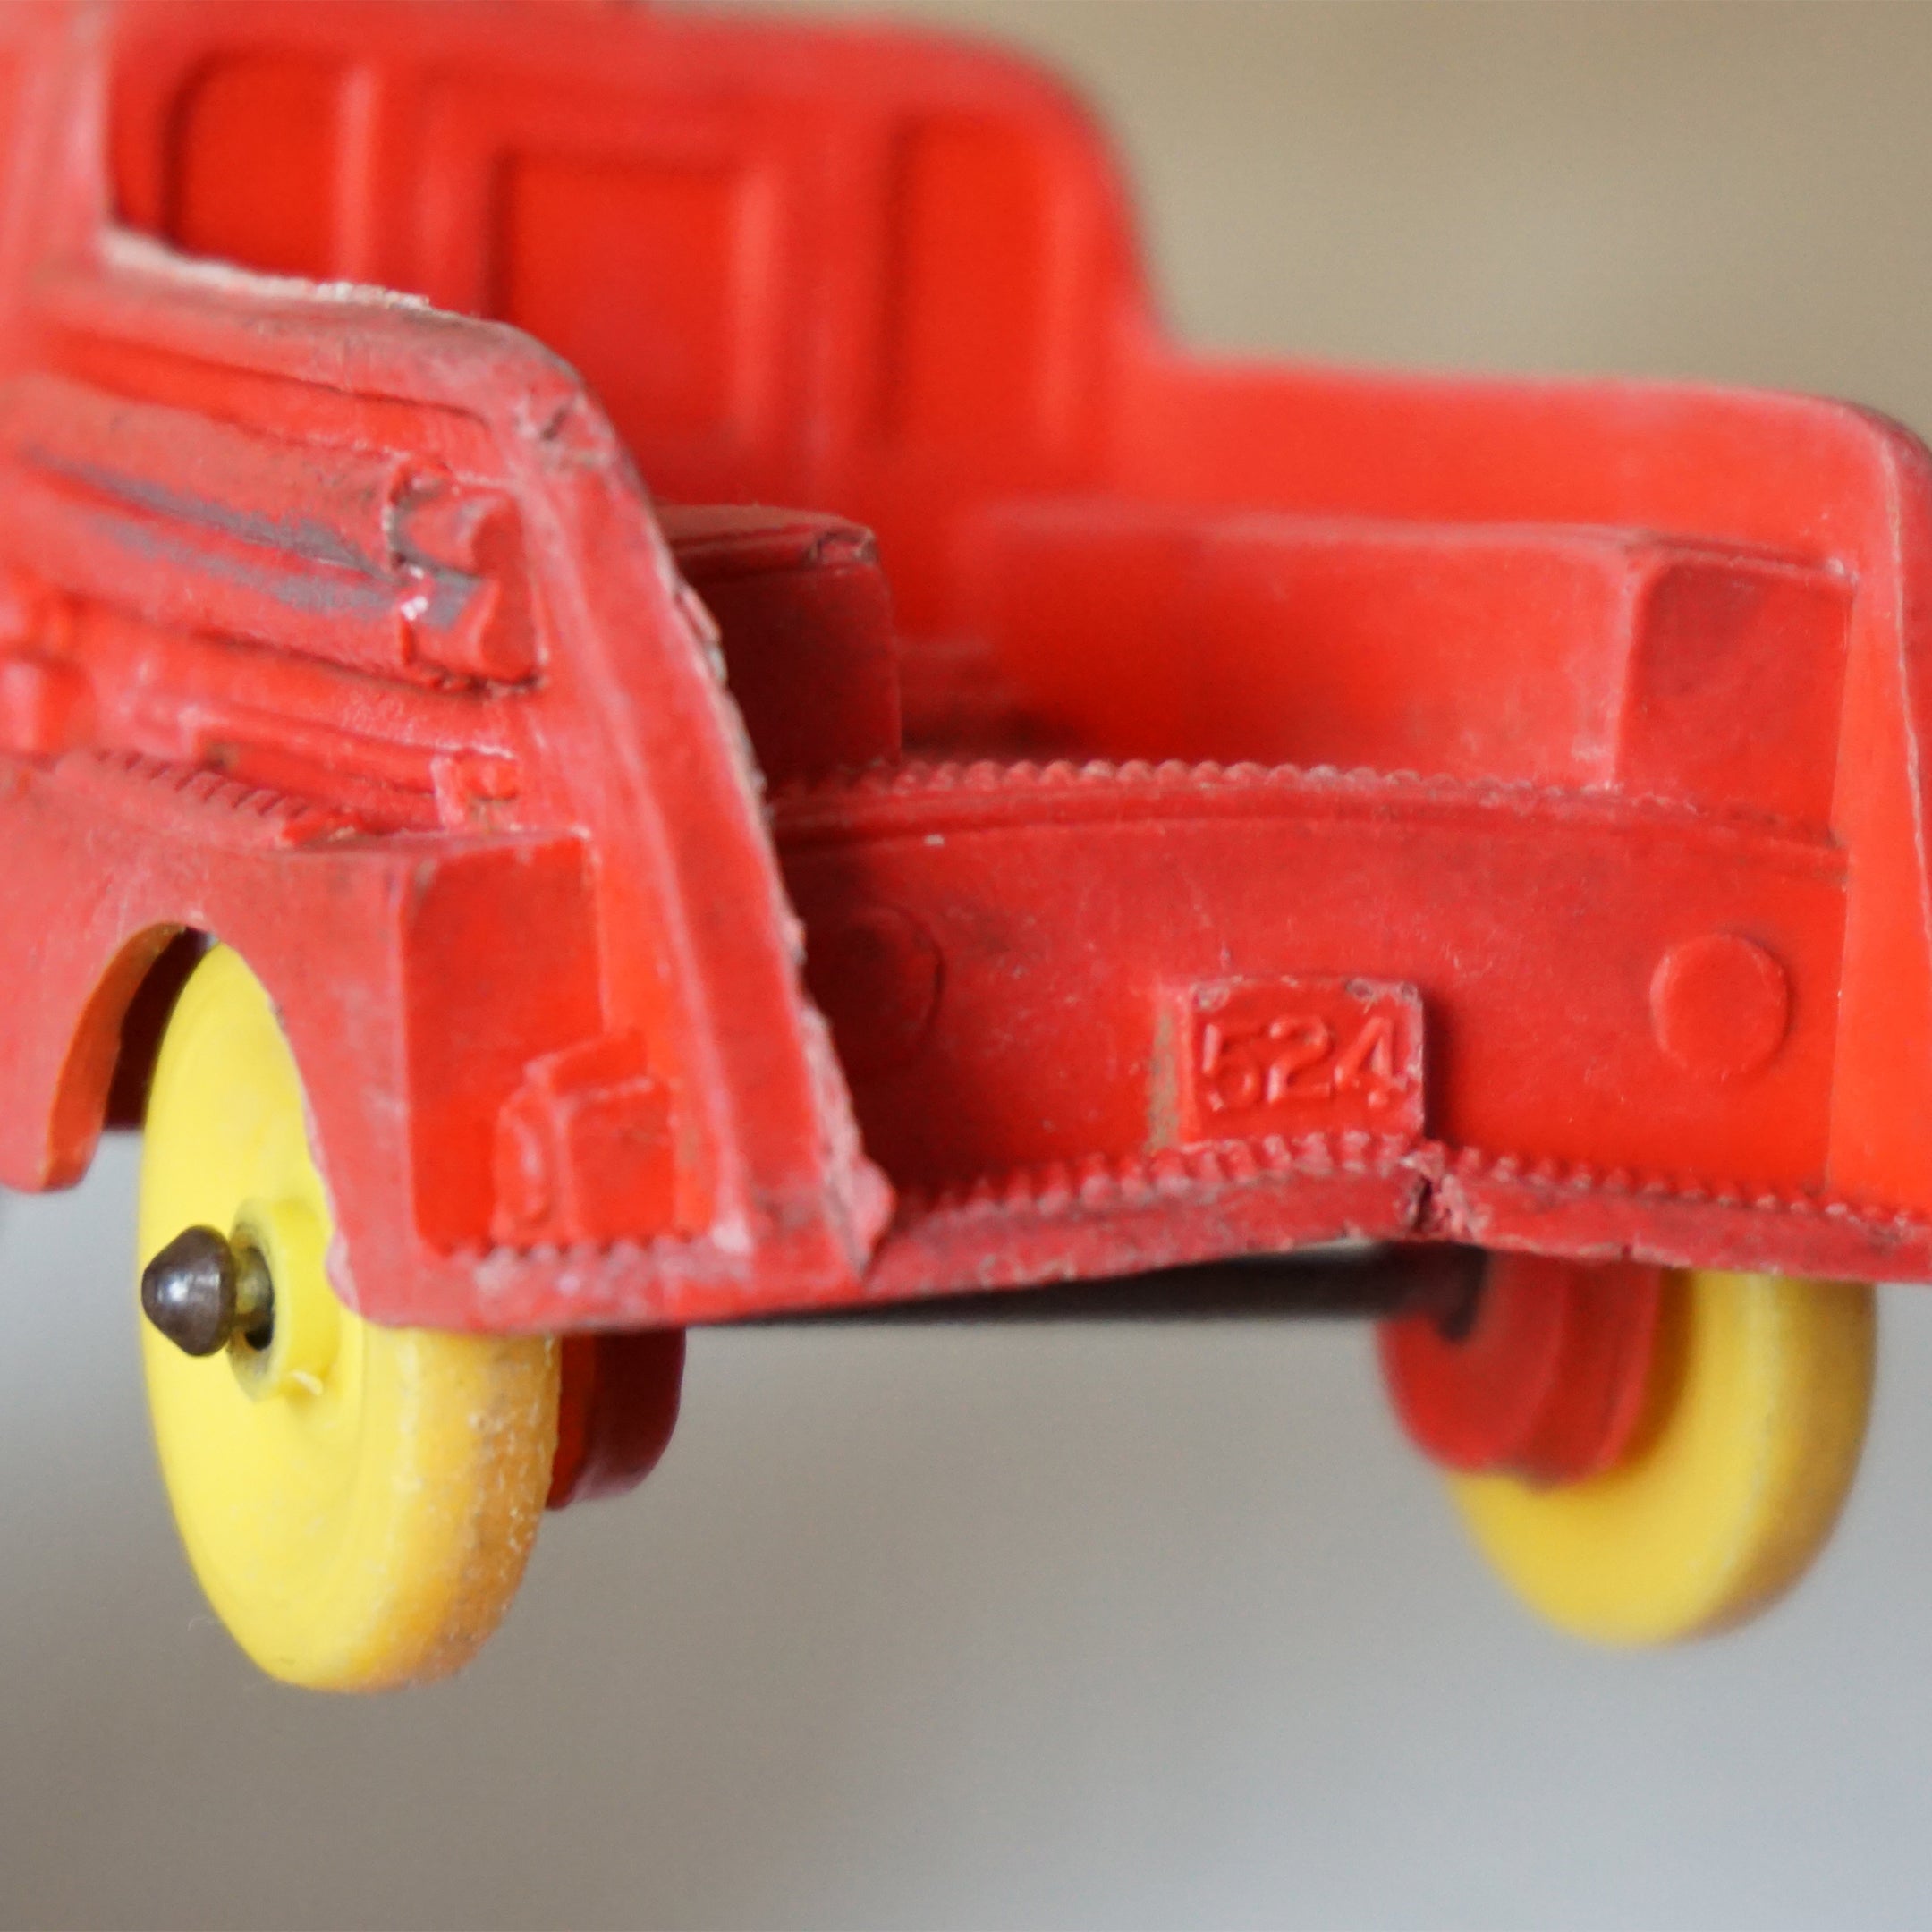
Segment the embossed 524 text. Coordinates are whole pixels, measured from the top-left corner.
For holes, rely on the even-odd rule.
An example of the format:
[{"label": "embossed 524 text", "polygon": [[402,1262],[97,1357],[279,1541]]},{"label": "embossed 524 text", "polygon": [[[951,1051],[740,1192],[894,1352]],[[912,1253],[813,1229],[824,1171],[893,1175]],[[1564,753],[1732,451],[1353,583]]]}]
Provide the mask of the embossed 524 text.
[{"label": "embossed 524 text", "polygon": [[1207,981],[1186,988],[1181,1052],[1181,1130],[1187,1140],[1215,1140],[1258,1133],[1363,1128],[1383,1134],[1412,1135],[1420,1132],[1422,1114],[1422,1015],[1416,989],[1394,982],[1305,978]]}]

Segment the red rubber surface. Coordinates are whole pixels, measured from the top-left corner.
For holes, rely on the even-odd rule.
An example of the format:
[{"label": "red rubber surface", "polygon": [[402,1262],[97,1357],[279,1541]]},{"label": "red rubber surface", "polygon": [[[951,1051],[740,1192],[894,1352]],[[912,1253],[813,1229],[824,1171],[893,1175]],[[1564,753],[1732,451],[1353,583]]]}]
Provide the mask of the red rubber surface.
[{"label": "red rubber surface", "polygon": [[1431,1461],[1458,1472],[1513,1475],[1540,1485],[1575,1482],[1614,1467],[1642,1416],[1665,1280],[1663,1270],[1638,1264],[1588,1264],[1518,1254],[1493,1256],[1469,1326],[1451,1336],[1430,1317],[1411,1317],[1381,1325],[1379,1351],[1394,1410],[1412,1441]]}]

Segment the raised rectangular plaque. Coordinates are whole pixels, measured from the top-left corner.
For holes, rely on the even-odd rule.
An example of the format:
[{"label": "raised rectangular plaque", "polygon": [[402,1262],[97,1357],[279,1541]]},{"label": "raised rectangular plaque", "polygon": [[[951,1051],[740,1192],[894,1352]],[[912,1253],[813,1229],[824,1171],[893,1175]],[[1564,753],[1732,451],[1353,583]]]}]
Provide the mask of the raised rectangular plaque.
[{"label": "raised rectangular plaque", "polygon": [[1183,990],[1180,1126],[1183,1140],[1201,1141],[1262,1135],[1362,1130],[1381,1135],[1418,1136],[1423,1123],[1423,1018],[1419,994],[1408,984],[1377,980],[1288,977],[1201,981]]}]

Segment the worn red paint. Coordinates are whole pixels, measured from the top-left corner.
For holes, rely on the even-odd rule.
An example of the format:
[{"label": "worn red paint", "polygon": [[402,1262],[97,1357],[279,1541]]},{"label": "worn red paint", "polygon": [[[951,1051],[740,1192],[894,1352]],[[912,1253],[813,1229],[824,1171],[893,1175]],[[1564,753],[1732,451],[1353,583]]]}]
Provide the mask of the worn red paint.
[{"label": "worn red paint", "polygon": [[[1154,326],[1119,185],[1081,113],[1020,64],[926,36],[572,4],[137,3],[105,14],[23,0],[0,13],[0,1179],[30,1189],[77,1179],[103,1123],[130,1004],[172,934],[213,933],[240,947],[278,1001],[307,1079],[347,1296],[378,1320],[544,1331],[670,1326],[762,1310],[1113,1273],[1353,1235],[1455,1240],[1547,1255],[1887,1277],[1932,1277],[1932,902],[1926,869],[1932,466],[1911,436],[1843,404],[1680,386],[1439,379],[1190,359]],[[1204,1004],[1225,997],[1273,1039],[1208,1042]]]}]

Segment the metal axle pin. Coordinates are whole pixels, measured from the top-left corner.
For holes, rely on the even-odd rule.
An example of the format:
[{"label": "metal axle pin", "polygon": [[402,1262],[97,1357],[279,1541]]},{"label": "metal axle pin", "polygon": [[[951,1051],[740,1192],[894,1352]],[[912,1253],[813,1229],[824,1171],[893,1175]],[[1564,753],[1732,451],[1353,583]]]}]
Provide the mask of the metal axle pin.
[{"label": "metal axle pin", "polygon": [[142,1273],[140,1295],[144,1314],[156,1329],[191,1357],[211,1357],[238,1337],[257,1349],[266,1346],[273,1330],[273,1286],[266,1259],[251,1242],[233,1241],[210,1226],[199,1225],[185,1228],[156,1254]]}]

